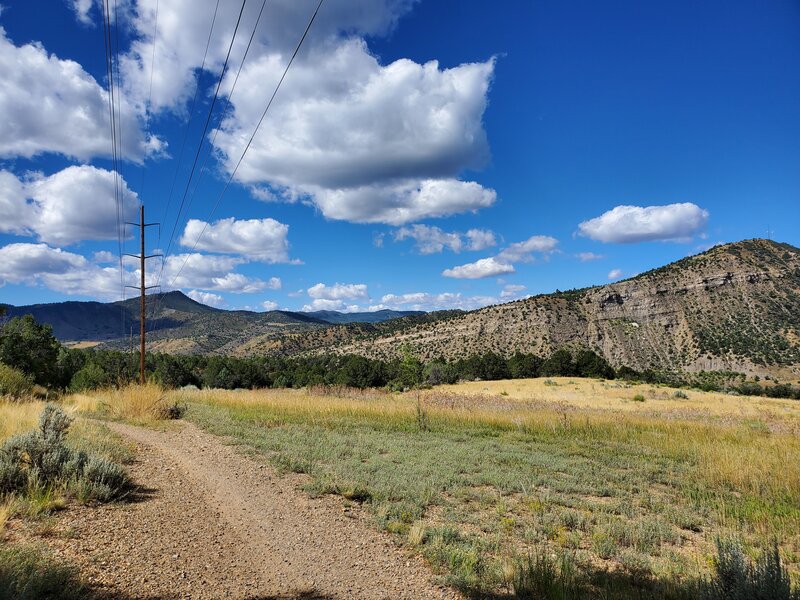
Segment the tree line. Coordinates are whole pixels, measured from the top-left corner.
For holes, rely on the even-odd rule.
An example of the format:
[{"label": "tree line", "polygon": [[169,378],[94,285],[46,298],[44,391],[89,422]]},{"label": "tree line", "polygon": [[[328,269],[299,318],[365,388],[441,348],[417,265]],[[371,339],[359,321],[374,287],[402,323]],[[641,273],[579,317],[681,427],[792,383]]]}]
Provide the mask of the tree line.
[{"label": "tree line", "polygon": [[[723,380],[689,378],[689,374],[663,373],[650,370],[640,372],[625,366],[615,369],[601,356],[589,349],[558,349],[547,357],[518,352],[509,357],[492,352],[449,361],[442,358],[423,362],[407,347],[400,357],[386,361],[355,355],[326,355],[298,357],[259,356],[244,358],[225,356],[176,355],[149,352],[144,359],[150,379],[168,388],[190,386],[227,389],[300,388],[315,385],[339,385],[358,388],[385,388],[396,390],[455,383],[461,381],[567,376],[664,383],[678,387],[700,387],[708,391],[730,391],[743,394],[800,399],[800,388],[785,384],[762,385],[758,382],[739,380],[732,384]],[[31,314],[9,320],[0,331],[0,362],[23,373],[34,383],[50,389],[75,392],[132,383],[138,378],[138,352],[128,353],[110,350],[70,349],[61,345],[53,335],[50,325],[37,323]]]}]

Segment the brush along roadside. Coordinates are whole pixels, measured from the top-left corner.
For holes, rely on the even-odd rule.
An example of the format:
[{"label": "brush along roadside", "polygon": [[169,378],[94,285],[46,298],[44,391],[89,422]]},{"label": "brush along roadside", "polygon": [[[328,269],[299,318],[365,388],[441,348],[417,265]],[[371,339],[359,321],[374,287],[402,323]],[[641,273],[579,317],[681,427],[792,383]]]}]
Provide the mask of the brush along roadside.
[{"label": "brush along roadside", "polygon": [[82,424],[72,429],[73,419],[61,406],[36,402],[26,404],[0,402],[0,411],[4,425],[0,433],[0,565],[0,598],[84,598],[88,592],[80,581],[76,569],[55,559],[41,544],[6,540],[6,528],[15,518],[43,522],[54,512],[65,508],[69,500],[85,503],[111,502],[125,497],[131,488],[131,482],[122,466],[116,460],[130,459],[131,449],[103,427],[96,424]]}]

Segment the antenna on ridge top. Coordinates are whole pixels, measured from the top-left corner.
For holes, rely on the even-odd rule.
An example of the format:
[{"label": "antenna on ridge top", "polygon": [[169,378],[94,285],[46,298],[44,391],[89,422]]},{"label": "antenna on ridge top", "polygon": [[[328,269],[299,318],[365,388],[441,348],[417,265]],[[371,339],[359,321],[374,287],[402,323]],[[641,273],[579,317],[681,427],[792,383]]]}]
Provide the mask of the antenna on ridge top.
[{"label": "antenna on ridge top", "polygon": [[129,256],[140,259],[140,286],[124,286],[140,290],[140,384],[145,385],[145,349],[146,351],[145,327],[146,317],[145,312],[145,296],[146,290],[159,286],[145,286],[145,265],[147,259],[157,257],[163,257],[163,254],[145,255],[145,231],[147,227],[158,225],[160,228],[160,223],[145,223],[144,218],[144,205],[140,205],[140,219],[139,223],[126,222],[126,224],[140,228],[140,254],[136,255],[126,253],[125,256]]}]

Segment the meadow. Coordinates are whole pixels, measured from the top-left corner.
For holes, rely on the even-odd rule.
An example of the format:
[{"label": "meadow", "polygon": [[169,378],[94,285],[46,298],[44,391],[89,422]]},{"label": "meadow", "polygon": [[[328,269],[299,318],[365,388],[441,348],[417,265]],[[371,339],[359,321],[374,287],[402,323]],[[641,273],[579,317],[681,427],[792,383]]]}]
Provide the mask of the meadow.
[{"label": "meadow", "polygon": [[174,401],[186,403],[188,419],[287,472],[308,474],[306,489],[311,494],[333,493],[366,506],[377,526],[420,550],[443,580],[476,597],[505,593],[519,585],[520,570],[535,569],[540,557],[546,557],[561,585],[575,589],[567,597],[580,597],[580,592],[612,598],[675,598],[696,596],[695,583],[710,574],[717,541],[737,541],[754,558],[777,542],[785,565],[796,579],[800,571],[800,405],[796,401],[734,396],[598,380],[557,378],[470,383],[402,394],[344,389],[174,392]]},{"label": "meadow", "polygon": [[[164,416],[182,416],[284,472],[302,473],[308,494],[339,494],[346,505],[361,504],[374,525],[425,555],[440,579],[474,598],[672,598],[723,597],[705,594],[702,587],[714,571],[720,544],[742,547],[750,559],[767,556],[776,543],[783,563],[796,582],[800,577],[800,411],[798,401],[729,395],[591,379],[554,378],[465,383],[403,393],[345,388],[311,388],[299,390],[162,390],[155,385],[77,394],[63,399],[62,406],[77,418],[67,437],[71,445],[124,463],[131,458],[131,447],[103,427],[102,419],[122,420],[146,426],[169,427]],[[35,427],[43,402],[0,402],[0,440]],[[0,507],[0,522],[22,512],[33,517],[54,507],[19,498]],[[65,489],[44,500],[62,503]]]}]

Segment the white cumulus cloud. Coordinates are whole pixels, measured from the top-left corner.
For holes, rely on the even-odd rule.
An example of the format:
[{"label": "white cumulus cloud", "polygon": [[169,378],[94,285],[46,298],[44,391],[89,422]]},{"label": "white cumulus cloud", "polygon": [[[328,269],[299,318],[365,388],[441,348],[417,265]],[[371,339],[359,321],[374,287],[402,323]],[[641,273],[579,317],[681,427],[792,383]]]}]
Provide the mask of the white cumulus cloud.
[{"label": "white cumulus cloud", "polygon": [[494,233],[490,230],[470,229],[464,234],[468,241],[467,248],[472,251],[479,251],[497,245],[497,241]]},{"label": "white cumulus cloud", "polygon": [[[489,157],[488,145],[482,123],[490,81],[494,71],[494,60],[442,69],[435,60],[421,65],[405,58],[383,66],[360,38],[350,37],[308,50],[307,57],[295,64],[235,177],[249,186],[267,185],[284,198],[309,200],[328,218],[355,222],[400,225],[423,219],[473,211],[490,206],[496,201],[496,193],[474,182],[459,181],[458,174],[468,167],[479,167]],[[282,73],[287,57],[281,52],[268,50],[245,66],[232,99],[235,110],[221,126],[216,143],[226,168],[231,171],[264,107],[263,89],[272,89]]]},{"label": "white cumulus cloud", "polygon": [[[55,245],[70,245],[86,240],[111,240],[117,238],[117,206],[114,193],[116,183],[114,172],[86,165],[68,167],[49,176],[34,173],[23,180],[6,171],[0,171],[0,231],[38,237],[39,241]],[[123,202],[121,221],[134,221],[138,207],[138,197],[128,187],[125,181],[120,177],[121,194]]]},{"label": "white cumulus cloud", "polygon": [[31,215],[31,210],[26,201],[26,193],[24,184],[13,174],[7,171],[0,171],[0,232],[26,235],[30,233]]},{"label": "white cumulus cloud", "polygon": [[342,300],[336,299],[316,298],[310,303],[304,305],[302,310],[306,312],[323,311],[335,311],[348,313],[352,312],[356,312],[360,310],[360,306],[355,304],[348,304]]},{"label": "white cumulus cloud", "polygon": [[[230,256],[209,255],[198,253],[172,255],[166,258],[160,285],[168,289],[196,289],[215,292],[252,293],[270,289],[280,289],[281,279],[274,277],[266,281],[259,278],[249,277],[241,273],[234,272],[235,268],[247,261],[243,258]],[[149,268],[147,285],[156,285],[160,269]],[[138,270],[134,271],[138,278]]]},{"label": "white cumulus cloud", "polygon": [[270,218],[241,220],[230,217],[209,224],[202,220],[192,219],[188,221],[180,241],[181,245],[198,249],[216,253],[238,254],[249,259],[269,263],[290,263],[288,235],[289,226]]},{"label": "white cumulus cloud", "polygon": [[441,274],[446,277],[462,279],[474,279],[497,276],[503,274],[514,273],[515,269],[513,265],[507,262],[502,261],[497,257],[490,257],[488,258],[480,259],[472,263],[469,263],[444,270]]},{"label": "white cumulus cloud", "polygon": [[578,259],[582,262],[590,262],[604,259],[606,256],[592,252],[581,252],[576,255]]},{"label": "white cumulus cloud", "polygon": [[681,241],[690,239],[706,227],[710,212],[692,203],[677,203],[660,206],[636,206],[620,205],[595,218],[579,223],[579,234],[601,242],[622,243],[632,243],[650,241]]},{"label": "white cumulus cloud", "polygon": [[482,259],[466,264],[444,270],[441,274],[446,277],[466,279],[476,279],[496,276],[516,272],[513,263],[520,262],[532,262],[534,253],[546,255],[555,251],[559,241],[549,236],[537,235],[531,237],[525,241],[511,244],[495,256]]},{"label": "white cumulus cloud", "polygon": [[498,299],[490,296],[465,296],[460,293],[446,293],[434,294],[423,292],[401,294],[388,294],[383,296],[379,303],[369,307],[369,311],[385,310],[401,310],[428,311],[454,309],[471,310],[498,303]]},{"label": "white cumulus cloud", "polygon": [[[121,68],[126,92],[137,105],[143,106],[149,96],[153,50],[155,44],[155,68],[152,75],[152,110],[181,110],[192,94],[205,49],[216,6],[215,2],[198,2],[194,0],[136,0],[131,16],[133,40],[130,48],[122,58]],[[390,31],[398,20],[413,4],[413,0],[349,0],[325,4],[304,44],[304,48],[328,44],[339,35],[381,35]],[[306,24],[315,5],[310,1],[290,0],[270,0],[260,22],[247,62],[266,53],[284,54],[291,52]],[[204,67],[205,71],[219,75],[242,3],[238,0],[220,0]],[[260,9],[260,2],[248,2],[245,8],[229,66],[230,71],[236,71]],[[90,0],[72,0],[79,18],[89,18]],[[156,32],[156,7],[158,11],[158,27]]]},{"label": "white cumulus cloud", "polygon": [[77,19],[84,25],[91,25],[93,22],[90,14],[95,3],[95,0],[71,0],[70,3]]},{"label": "white cumulus cloud", "polygon": [[[17,46],[7,37],[4,29],[0,27],[0,99],[0,157],[32,157],[45,153],[57,153],[84,161],[96,156],[109,156],[111,151],[107,93],[76,61],[60,59],[50,53],[38,42]],[[136,114],[124,100],[121,104],[122,155],[139,162],[152,144],[145,143]]]},{"label": "white cumulus cloud", "polygon": [[550,236],[536,235],[522,242],[514,243],[505,248],[498,256],[499,259],[510,262],[532,262],[534,253],[545,254],[553,253],[558,245],[558,240]]},{"label": "white cumulus cloud", "polygon": [[339,283],[329,286],[322,283],[318,283],[307,290],[308,295],[313,299],[330,300],[342,300],[346,299],[350,300],[363,299],[368,299],[367,285],[363,284],[343,284]]},{"label": "white cumulus cloud", "polygon": [[450,178],[444,179],[404,180],[372,183],[356,187],[326,188],[314,185],[303,189],[327,218],[361,223],[384,223],[392,225],[402,225],[413,221],[474,211],[494,205],[497,193],[474,182],[466,182]]},{"label": "white cumulus cloud", "polygon": [[470,250],[481,250],[496,244],[495,234],[489,230],[471,229],[465,233],[455,232],[447,232],[438,227],[419,224],[400,228],[394,232],[394,240],[399,241],[407,239],[413,239],[418,252],[424,255],[442,252],[446,248],[457,253],[465,249]]},{"label": "white cumulus cloud", "polygon": [[[354,222],[402,225],[419,220],[475,211],[495,204],[496,191],[458,178],[465,169],[481,167],[491,155],[482,122],[496,59],[444,68],[435,60],[422,64],[403,58],[384,65],[368,47],[366,39],[390,33],[400,17],[412,8],[416,0],[347,0],[324,5],[235,177],[261,200],[300,200],[312,204],[327,218]],[[124,95],[134,114],[171,112],[184,118],[198,81],[220,74],[241,6],[238,0],[221,0],[212,31],[208,31],[216,5],[212,2],[135,0],[129,12],[131,44],[120,60]],[[311,1],[277,0],[269,2],[233,91],[233,88],[259,8],[258,3],[247,3],[220,94],[231,99],[231,109],[211,136],[224,171],[232,172],[282,73],[315,5]],[[71,0],[80,19],[91,18],[90,0]],[[210,42],[205,62],[201,64],[210,32]]]},{"label": "white cumulus cloud", "polygon": [[187,291],[187,296],[196,301],[209,306],[218,307],[223,306],[225,302],[224,298],[217,294],[195,290]]},{"label": "white cumulus cloud", "polygon": [[500,297],[505,300],[514,299],[520,297],[521,293],[526,290],[526,286],[522,285],[510,284],[506,284],[501,292]]},{"label": "white cumulus cloud", "polygon": [[612,269],[608,274],[608,278],[609,280],[613,280],[621,278],[623,274],[623,271],[619,269]]},{"label": "white cumulus cloud", "polygon": [[[119,268],[113,267],[103,268],[90,262],[84,256],[56,248],[52,248],[45,244],[15,243],[0,248],[0,286],[7,283],[34,286],[43,286],[54,291],[70,295],[82,295],[110,300],[121,297],[121,284]],[[125,282],[132,283],[132,279]]]}]

